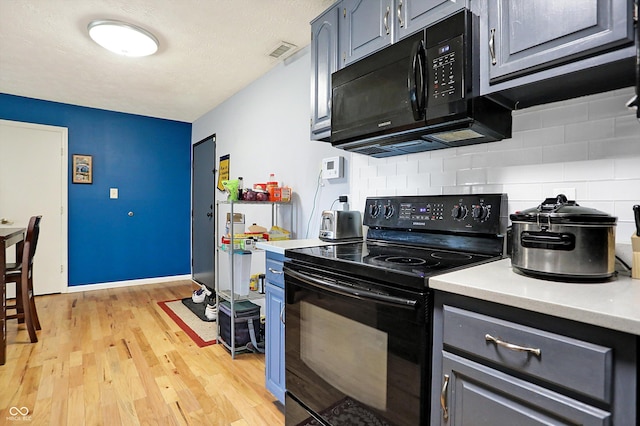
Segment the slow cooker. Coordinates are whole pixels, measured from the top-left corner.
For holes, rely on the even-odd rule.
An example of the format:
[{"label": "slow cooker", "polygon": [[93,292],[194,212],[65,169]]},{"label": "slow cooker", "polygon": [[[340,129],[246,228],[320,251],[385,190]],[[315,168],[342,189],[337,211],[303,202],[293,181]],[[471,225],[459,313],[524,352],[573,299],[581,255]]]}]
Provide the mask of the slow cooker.
[{"label": "slow cooker", "polygon": [[512,222],[511,254],[512,267],[521,273],[541,278],[568,281],[603,281],[615,275],[615,229],[617,218],[598,210],[579,206],[576,202],[567,200],[565,195],[561,194],[554,198],[547,198],[539,206],[511,214],[510,218]]}]

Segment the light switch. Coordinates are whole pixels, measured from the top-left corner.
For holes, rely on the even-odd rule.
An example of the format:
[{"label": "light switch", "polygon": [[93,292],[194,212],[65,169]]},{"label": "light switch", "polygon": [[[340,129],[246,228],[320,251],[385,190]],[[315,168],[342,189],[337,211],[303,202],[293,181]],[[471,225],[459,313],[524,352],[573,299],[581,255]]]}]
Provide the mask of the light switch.
[{"label": "light switch", "polygon": [[110,188],[110,199],[118,199],[118,188]]}]

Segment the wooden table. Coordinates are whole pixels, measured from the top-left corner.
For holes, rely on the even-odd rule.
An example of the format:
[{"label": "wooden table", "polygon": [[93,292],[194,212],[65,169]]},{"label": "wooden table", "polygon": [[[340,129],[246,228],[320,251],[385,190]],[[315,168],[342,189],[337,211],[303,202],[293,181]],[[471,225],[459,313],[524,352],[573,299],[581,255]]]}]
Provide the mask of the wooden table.
[{"label": "wooden table", "polygon": [[12,245],[16,245],[16,256],[19,249],[20,244],[24,239],[26,228],[0,228],[0,278],[1,304],[0,319],[1,325],[0,358],[0,365],[4,365],[6,361],[6,284],[5,280],[6,266],[6,249]]}]

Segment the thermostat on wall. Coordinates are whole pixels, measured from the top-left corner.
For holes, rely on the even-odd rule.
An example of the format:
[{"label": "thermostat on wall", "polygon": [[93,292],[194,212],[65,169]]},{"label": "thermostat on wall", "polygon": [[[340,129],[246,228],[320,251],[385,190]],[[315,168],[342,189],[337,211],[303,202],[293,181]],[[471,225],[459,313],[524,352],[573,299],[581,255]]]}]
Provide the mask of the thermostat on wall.
[{"label": "thermostat on wall", "polygon": [[326,158],[322,160],[322,179],[332,179],[339,178],[343,177],[343,162],[344,160],[342,156],[338,156],[334,157]]}]

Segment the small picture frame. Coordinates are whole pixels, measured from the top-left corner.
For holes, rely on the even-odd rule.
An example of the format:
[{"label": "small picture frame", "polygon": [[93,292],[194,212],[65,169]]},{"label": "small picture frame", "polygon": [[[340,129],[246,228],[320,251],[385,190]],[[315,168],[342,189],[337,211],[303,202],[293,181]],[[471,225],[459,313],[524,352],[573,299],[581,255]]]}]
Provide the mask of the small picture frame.
[{"label": "small picture frame", "polygon": [[74,154],[72,157],[73,172],[72,183],[88,184],[92,184],[93,177],[92,156],[90,155],[86,155]]}]

